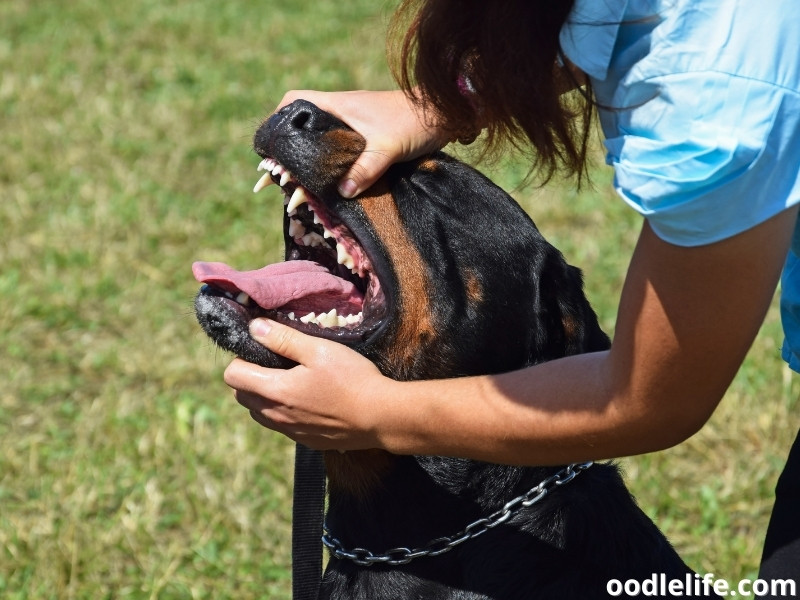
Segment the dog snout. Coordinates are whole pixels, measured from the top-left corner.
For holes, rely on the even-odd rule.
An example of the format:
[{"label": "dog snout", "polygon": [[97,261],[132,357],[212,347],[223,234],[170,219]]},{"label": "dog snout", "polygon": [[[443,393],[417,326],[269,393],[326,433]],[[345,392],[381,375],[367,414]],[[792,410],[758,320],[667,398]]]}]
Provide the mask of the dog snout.
[{"label": "dog snout", "polygon": [[349,129],[342,121],[330,114],[321,110],[311,102],[302,99],[297,100],[283,108],[270,118],[270,126],[280,133],[287,134],[306,132],[324,132],[336,128],[342,128]]}]

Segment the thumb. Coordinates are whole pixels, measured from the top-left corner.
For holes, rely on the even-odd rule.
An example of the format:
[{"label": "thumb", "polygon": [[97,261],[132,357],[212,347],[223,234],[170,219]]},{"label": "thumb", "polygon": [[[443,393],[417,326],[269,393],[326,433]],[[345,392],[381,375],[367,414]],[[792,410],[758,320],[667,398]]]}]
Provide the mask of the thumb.
[{"label": "thumb", "polygon": [[391,165],[393,161],[388,152],[374,149],[367,147],[361,154],[339,183],[338,191],[343,198],[354,198],[372,186],[386,171]]},{"label": "thumb", "polygon": [[266,319],[261,318],[250,321],[249,330],[253,339],[271,351],[303,365],[303,358],[309,356],[313,346],[319,343],[319,339],[302,333],[285,325]]}]

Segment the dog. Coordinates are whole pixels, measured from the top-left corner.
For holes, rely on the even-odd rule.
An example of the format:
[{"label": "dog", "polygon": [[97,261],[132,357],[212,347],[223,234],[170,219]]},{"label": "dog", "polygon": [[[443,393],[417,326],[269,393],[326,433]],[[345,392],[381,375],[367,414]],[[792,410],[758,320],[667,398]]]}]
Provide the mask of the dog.
[{"label": "dog", "polygon": [[[512,198],[473,168],[441,152],[391,167],[378,183],[355,200],[340,197],[335,186],[365,147],[365,140],[341,120],[300,99],[272,115],[257,129],[253,145],[265,172],[255,189],[277,182],[284,194],[285,262],[242,273],[220,263],[194,263],[193,274],[204,285],[194,300],[198,322],[216,344],[248,361],[267,367],[290,368],[294,363],[265,349],[249,336],[248,322],[265,316],[310,334],[344,343],[373,361],[384,374],[399,381],[502,373],[568,355],[605,350],[611,344],[584,294],[581,270],[569,265]],[[329,495],[324,542],[331,552],[318,598],[375,600],[418,599],[451,600],[603,598],[616,594],[608,582],[647,581],[656,576],[684,582],[683,595],[691,597],[693,573],[658,529],[637,506],[613,463],[562,467],[515,467],[449,457],[396,455],[372,450],[325,453]]]}]

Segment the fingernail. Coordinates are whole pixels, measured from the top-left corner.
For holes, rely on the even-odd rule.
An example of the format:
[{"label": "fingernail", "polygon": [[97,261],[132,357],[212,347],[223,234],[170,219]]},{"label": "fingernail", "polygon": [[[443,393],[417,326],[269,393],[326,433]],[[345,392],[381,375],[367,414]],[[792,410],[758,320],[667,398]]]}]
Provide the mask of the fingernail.
[{"label": "fingernail", "polygon": [[357,185],[355,181],[351,179],[347,179],[340,184],[338,189],[341,196],[348,198],[352,198],[356,195],[357,189]]},{"label": "fingernail", "polygon": [[264,319],[255,319],[249,323],[249,331],[253,337],[263,337],[267,336],[270,331],[272,327],[272,322],[268,320]]}]

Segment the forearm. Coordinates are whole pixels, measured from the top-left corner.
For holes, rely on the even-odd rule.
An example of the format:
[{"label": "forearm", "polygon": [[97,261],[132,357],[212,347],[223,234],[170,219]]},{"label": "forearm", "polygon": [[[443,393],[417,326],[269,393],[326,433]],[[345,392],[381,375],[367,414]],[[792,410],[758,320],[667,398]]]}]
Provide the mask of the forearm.
[{"label": "forearm", "polygon": [[[441,381],[393,384],[391,393],[376,405],[376,436],[382,445],[393,452],[445,454],[506,463],[529,464],[560,464],[582,460],[618,457],[664,449],[685,440],[705,424],[729,386],[757,333],[773,295],[797,213],[793,208],[739,235],[706,247],[682,248],[664,243],[645,225],[634,255],[622,294],[613,345],[610,351],[568,357],[502,375]],[[742,281],[747,283],[748,293],[742,293]]]},{"label": "forearm", "polygon": [[507,374],[448,380],[399,383],[391,387],[391,397],[382,398],[376,406],[377,430],[381,445],[390,451],[403,454],[432,454],[456,456],[507,464],[557,464],[625,456],[663,449],[679,443],[694,433],[705,421],[716,403],[712,398],[704,404],[692,401],[656,404],[647,403],[614,380],[610,351],[568,357]]}]

